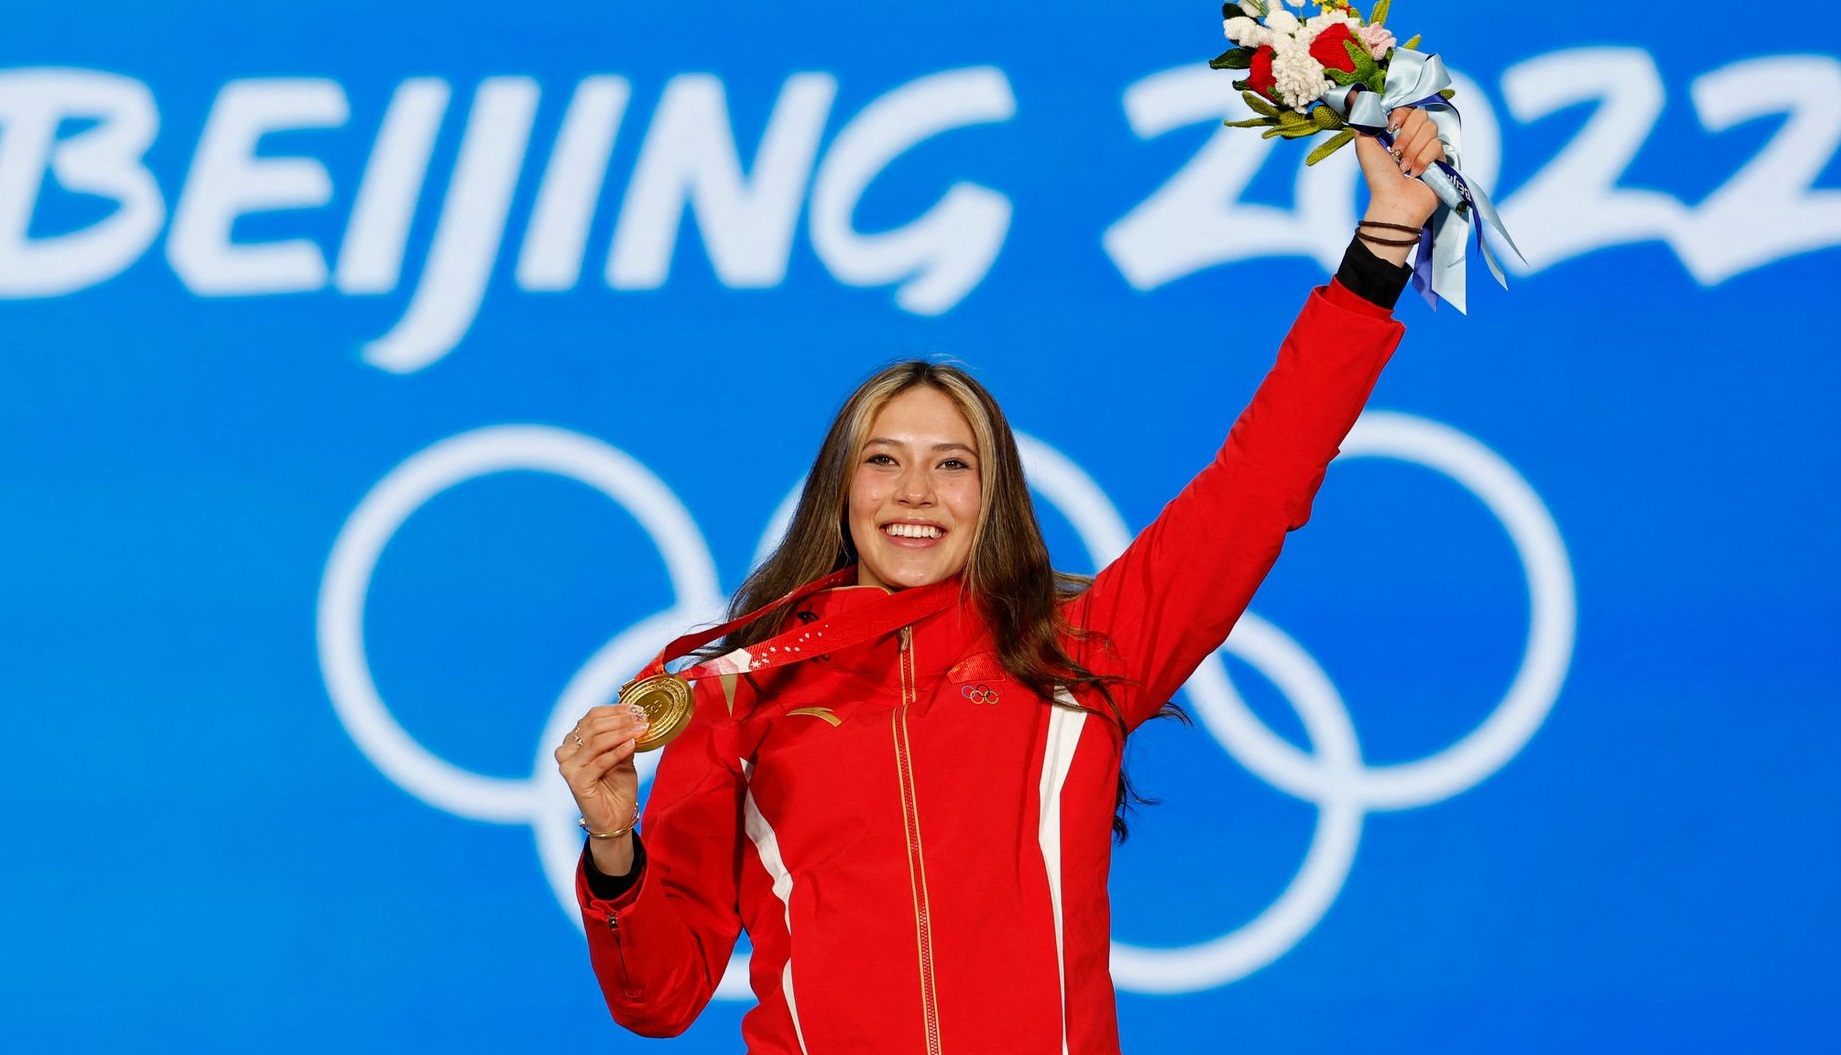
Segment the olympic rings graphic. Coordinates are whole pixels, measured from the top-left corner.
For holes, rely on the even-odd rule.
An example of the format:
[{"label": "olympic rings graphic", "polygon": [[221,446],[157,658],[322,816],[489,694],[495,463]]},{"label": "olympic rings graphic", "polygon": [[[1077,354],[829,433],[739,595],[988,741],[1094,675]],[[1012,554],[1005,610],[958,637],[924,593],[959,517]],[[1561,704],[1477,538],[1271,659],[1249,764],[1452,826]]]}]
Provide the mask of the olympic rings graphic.
[{"label": "olympic rings graphic", "polygon": [[982,683],[974,685],[965,685],[961,687],[961,695],[975,704],[984,705],[993,705],[999,702],[999,694],[987,685]]},{"label": "olympic rings graphic", "polygon": [[[608,444],[570,431],[542,426],[495,426],[452,436],[410,457],[380,480],[354,510],[331,549],[319,597],[317,626],[320,663],[334,709],[358,748],[382,773],[413,796],[465,819],[530,826],[546,876],[564,913],[577,923],[572,880],[580,847],[572,801],[549,752],[585,710],[613,699],[622,683],[682,627],[715,619],[725,604],[709,549],[696,523],[669,488],[641,464]],[[1228,756],[1252,774],[1319,810],[1311,843],[1297,874],[1265,911],[1232,932],[1185,947],[1152,949],[1114,942],[1111,968],[1119,988],[1142,993],[1191,993],[1243,978],[1286,954],[1322,919],[1349,875],[1368,812],[1429,806],[1478,785],[1511,760],[1541,727],[1564,682],[1574,646],[1576,601],[1571,565],[1557,527],[1535,490],[1501,457],[1461,431],[1412,415],[1372,411],[1364,414],[1343,446],[1343,459],[1388,458],[1431,468],[1471,491],[1506,529],[1528,581],[1530,626],[1519,669],[1500,702],[1474,731],[1426,758],[1383,766],[1367,766],[1348,711],[1334,683],[1304,648],[1278,628],[1248,611],[1218,653],[1204,662],[1184,688],[1191,707]],[[659,547],[676,601],[671,607],[641,619],[601,647],[566,684],[536,742],[530,778],[487,778],[428,753],[392,716],[371,675],[364,643],[363,610],[371,579],[385,547],[410,516],[439,494],[460,484],[510,470],[544,473],[588,484],[631,513]],[[1098,568],[1122,551],[1132,536],[1106,494],[1084,471],[1045,442],[1019,435],[1031,487],[1071,523]],[[1234,689],[1222,653],[1252,665],[1296,707],[1311,748],[1303,752],[1266,727]],[[795,487],[770,518],[755,559],[778,545],[799,491]],[[747,1000],[746,953],[736,954],[716,997]],[[996,693],[982,685],[965,687],[967,699],[994,704]],[[639,759],[641,784],[650,780],[658,758],[654,753]]]}]

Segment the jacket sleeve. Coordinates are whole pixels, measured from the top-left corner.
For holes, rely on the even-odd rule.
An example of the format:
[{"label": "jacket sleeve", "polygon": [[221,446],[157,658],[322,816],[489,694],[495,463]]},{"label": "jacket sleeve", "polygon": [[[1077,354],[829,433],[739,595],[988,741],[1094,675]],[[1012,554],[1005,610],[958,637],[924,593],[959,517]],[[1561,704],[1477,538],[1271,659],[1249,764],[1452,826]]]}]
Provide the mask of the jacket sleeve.
[{"label": "jacket sleeve", "polygon": [[1286,534],[1307,522],[1314,495],[1405,329],[1385,310],[1335,282],[1313,291],[1281,347],[1277,360],[1213,460],[1066,610],[1071,623],[1088,634],[1074,642],[1075,656],[1093,672],[1121,679],[1111,690],[1129,731],[1155,714],[1211,651],[1224,641],[1279,554]]},{"label": "jacket sleeve", "polygon": [[593,968],[613,1019],[636,1034],[657,1037],[681,1034],[705,1007],[724,972],[740,928],[738,904],[740,816],[743,784],[730,721],[721,702],[699,691],[696,712],[686,731],[663,752],[643,816],[645,850],[636,852],[637,879],[613,900],[598,898],[589,875],[586,849],[577,871],[576,888]]}]

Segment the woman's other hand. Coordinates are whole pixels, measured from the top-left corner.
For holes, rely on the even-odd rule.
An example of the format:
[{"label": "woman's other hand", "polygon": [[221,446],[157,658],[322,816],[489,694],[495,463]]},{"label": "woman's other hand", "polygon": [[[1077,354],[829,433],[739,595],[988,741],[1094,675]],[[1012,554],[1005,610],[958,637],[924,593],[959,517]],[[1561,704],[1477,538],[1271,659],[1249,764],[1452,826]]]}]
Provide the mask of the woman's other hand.
[{"label": "woman's other hand", "polygon": [[[634,760],[636,741],[648,728],[643,711],[629,705],[614,704],[592,708],[573,728],[553,755],[587,826],[592,833],[629,829],[636,817],[637,775]],[[632,870],[633,854],[631,835],[616,838],[588,840],[596,868],[608,876],[623,876]]]},{"label": "woman's other hand", "polygon": [[[1397,108],[1388,114],[1395,145],[1391,152],[1373,136],[1358,134],[1355,141],[1359,161],[1370,193],[1370,203],[1364,219],[1417,229],[1424,226],[1439,204],[1435,193],[1417,177],[1446,156],[1435,126],[1422,109]],[[1404,264],[1410,246],[1388,246],[1369,243],[1376,255],[1393,263]]]}]

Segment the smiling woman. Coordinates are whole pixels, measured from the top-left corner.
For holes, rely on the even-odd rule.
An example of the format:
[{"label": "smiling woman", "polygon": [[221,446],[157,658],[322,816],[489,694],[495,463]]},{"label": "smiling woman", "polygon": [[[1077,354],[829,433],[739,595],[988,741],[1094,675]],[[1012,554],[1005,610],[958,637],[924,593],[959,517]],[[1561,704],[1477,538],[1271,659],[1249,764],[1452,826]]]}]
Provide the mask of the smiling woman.
[{"label": "smiling woman", "polygon": [[1223,642],[1292,531],[1305,523],[1317,488],[1403,331],[1389,313],[1407,278],[1404,247],[1432,212],[1432,193],[1400,173],[1440,155],[1423,114],[1400,111],[1395,156],[1368,139],[1357,143],[1374,202],[1334,281],[1311,294],[1273,369],[1213,460],[1121,556],[1089,581],[1056,573],[1037,525],[1014,434],[993,397],[962,369],[908,361],[877,372],[843,404],[818,452],[783,542],[733,597],[725,637],[695,669],[694,716],[661,758],[639,838],[633,753],[648,724],[632,705],[594,707],[555,751],[590,833],[576,884],[595,969],[613,1017],[646,1036],[681,1033],[709,1001],[741,929],[753,939],[751,984],[759,1001],[742,1022],[750,1052],[1117,1052],[1106,884],[1113,836],[1122,836],[1124,738],[1163,707],[1201,661]]},{"label": "smiling woman", "polygon": [[959,407],[938,388],[913,387],[887,402],[876,415],[854,474],[849,496],[848,524],[859,559],[858,584],[899,588],[927,585],[958,573],[964,567],[976,537],[982,505],[981,459],[972,429]]}]

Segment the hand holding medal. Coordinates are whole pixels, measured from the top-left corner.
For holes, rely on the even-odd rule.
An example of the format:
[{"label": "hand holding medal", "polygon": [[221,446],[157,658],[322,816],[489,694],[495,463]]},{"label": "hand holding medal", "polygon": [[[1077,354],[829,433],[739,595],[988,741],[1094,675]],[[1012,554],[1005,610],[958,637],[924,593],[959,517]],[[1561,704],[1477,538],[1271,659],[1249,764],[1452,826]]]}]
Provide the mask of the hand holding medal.
[{"label": "hand holding medal", "polygon": [[638,779],[634,758],[639,742],[647,735],[649,723],[643,711],[624,702],[590,709],[552,753],[581,813],[580,825],[592,839],[597,864],[606,874],[619,875],[630,869],[632,857],[631,843],[626,839],[638,821],[637,792]]}]

